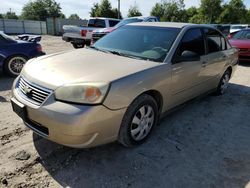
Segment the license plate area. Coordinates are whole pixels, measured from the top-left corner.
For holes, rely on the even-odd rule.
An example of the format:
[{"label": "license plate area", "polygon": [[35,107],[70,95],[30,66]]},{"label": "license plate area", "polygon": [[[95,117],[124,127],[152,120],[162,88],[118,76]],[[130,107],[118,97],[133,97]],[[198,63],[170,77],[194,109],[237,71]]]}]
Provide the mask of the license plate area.
[{"label": "license plate area", "polygon": [[20,103],[14,99],[11,99],[11,103],[13,111],[22,119],[25,121],[27,118],[27,111],[25,105],[24,105],[21,103]]}]

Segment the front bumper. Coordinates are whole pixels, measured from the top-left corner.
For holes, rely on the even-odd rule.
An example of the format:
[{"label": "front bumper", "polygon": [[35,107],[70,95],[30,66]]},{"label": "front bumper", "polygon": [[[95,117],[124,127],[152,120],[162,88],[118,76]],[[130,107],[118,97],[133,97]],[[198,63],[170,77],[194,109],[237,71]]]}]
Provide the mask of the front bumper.
[{"label": "front bumper", "polygon": [[50,140],[58,143],[64,145],[72,147],[81,148],[87,148],[112,142],[117,140],[118,135],[122,119],[126,109],[122,109],[113,111],[109,109],[102,105],[98,105],[94,106],[72,104],[60,102],[55,100],[53,93],[47,99],[41,106],[37,106],[32,104],[23,98],[18,94],[17,88],[13,87],[13,96],[12,100],[16,103],[20,103],[24,105],[27,113],[27,117],[24,120],[25,125],[41,136]]}]

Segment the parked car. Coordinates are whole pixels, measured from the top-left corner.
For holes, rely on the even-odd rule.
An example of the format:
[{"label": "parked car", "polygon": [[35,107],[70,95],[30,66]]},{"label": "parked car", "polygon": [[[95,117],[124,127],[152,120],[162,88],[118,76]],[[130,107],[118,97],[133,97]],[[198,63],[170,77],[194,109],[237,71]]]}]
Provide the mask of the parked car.
[{"label": "parked car", "polygon": [[234,24],[236,25],[231,25],[230,29],[230,33],[233,33],[238,31],[249,27],[249,25],[247,24]]},{"label": "parked car", "polygon": [[[19,75],[25,63],[30,59],[39,56],[46,54],[42,51],[42,49],[41,45],[37,42],[39,41],[39,37],[41,38],[41,36],[35,36],[25,35],[27,37],[23,40],[16,40],[0,31],[0,70],[9,75],[10,76],[15,77]],[[20,36],[22,39],[23,34],[22,36]]]},{"label": "parked car", "polygon": [[112,27],[101,29],[97,29],[93,31],[92,38],[92,44],[94,43],[101,38],[107,34],[120,27],[130,23],[143,22],[158,22],[159,20],[158,18],[154,16],[150,16],[146,17],[141,16],[139,17],[133,17],[127,18],[121,21],[116,25]]},{"label": "parked car", "polygon": [[208,26],[179,23],[168,23],[160,22],[151,23],[147,22],[130,24],[119,28],[95,43],[92,47],[56,54],[30,61],[24,68],[20,76],[14,81],[12,102],[13,110],[23,119],[25,124],[36,133],[52,141],[72,147],[85,148],[107,143],[117,140],[125,146],[131,146],[143,143],[164,113],[173,108],[199,95],[213,91],[220,95],[226,91],[229,81],[237,67],[238,57],[238,51],[230,45],[225,37],[218,30]]},{"label": "parked car", "polygon": [[64,25],[63,28],[64,33],[62,39],[67,42],[71,42],[74,48],[82,48],[86,45],[90,45],[91,43],[93,29],[94,30],[98,28],[107,28],[115,26],[121,20],[110,18],[90,18],[88,22],[87,27],[81,27],[68,25]]},{"label": "parked car", "polygon": [[239,50],[239,60],[242,61],[246,61],[250,62],[250,29],[244,29],[240,31],[239,31],[229,40],[232,46],[237,47]]}]

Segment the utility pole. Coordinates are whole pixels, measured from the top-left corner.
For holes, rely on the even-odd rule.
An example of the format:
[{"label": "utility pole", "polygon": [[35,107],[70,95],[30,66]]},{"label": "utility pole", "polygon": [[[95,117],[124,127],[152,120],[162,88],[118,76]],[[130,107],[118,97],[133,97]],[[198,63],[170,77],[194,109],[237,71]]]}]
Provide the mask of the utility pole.
[{"label": "utility pole", "polygon": [[120,19],[120,0],[118,0],[118,19]]}]

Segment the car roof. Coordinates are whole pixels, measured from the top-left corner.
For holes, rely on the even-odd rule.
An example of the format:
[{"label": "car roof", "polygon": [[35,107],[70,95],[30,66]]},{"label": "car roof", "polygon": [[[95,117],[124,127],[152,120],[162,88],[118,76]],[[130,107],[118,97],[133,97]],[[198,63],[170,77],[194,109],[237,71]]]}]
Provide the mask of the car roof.
[{"label": "car roof", "polygon": [[120,19],[113,18],[101,17],[91,17],[88,19],[98,19],[107,20],[111,20],[120,21]]},{"label": "car roof", "polygon": [[140,26],[145,26],[160,27],[165,27],[178,28],[182,28],[186,26],[190,26],[195,25],[197,24],[186,23],[174,22],[140,22],[136,23],[132,23],[127,25]]},{"label": "car roof", "polygon": [[143,19],[154,18],[158,18],[154,16],[138,16],[136,17],[129,17],[124,19],[124,20],[129,19],[135,19],[135,18],[139,19]]}]

